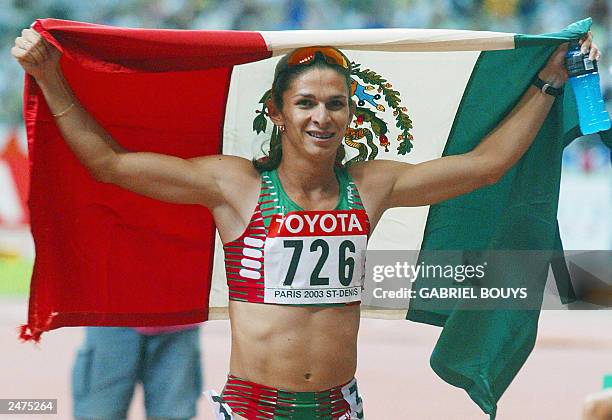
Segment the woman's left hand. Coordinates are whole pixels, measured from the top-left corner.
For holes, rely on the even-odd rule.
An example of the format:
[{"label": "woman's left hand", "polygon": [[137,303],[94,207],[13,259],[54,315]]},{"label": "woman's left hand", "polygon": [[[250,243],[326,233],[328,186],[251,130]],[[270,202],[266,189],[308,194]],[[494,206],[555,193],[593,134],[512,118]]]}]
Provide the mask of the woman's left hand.
[{"label": "woman's left hand", "polygon": [[[558,47],[538,74],[539,78],[548,83],[553,87],[558,88],[562,86],[567,81],[568,77],[567,71],[565,65],[565,56],[567,52],[569,43],[564,43]],[[593,41],[592,33],[590,30],[579,42],[583,54],[589,54],[589,59],[594,60],[599,60],[601,55],[599,49]]]}]

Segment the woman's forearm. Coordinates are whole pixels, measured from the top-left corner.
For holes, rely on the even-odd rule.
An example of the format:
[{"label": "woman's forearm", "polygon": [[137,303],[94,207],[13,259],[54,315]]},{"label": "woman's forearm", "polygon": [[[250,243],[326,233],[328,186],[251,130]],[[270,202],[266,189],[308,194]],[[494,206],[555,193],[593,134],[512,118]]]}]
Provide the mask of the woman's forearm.
[{"label": "woman's forearm", "polygon": [[54,119],[64,139],[80,161],[90,172],[95,178],[99,178],[109,166],[117,153],[126,152],[92,117],[80,104],[63,76],[60,68],[37,80],[52,114],[63,114]]},{"label": "woman's forearm", "polygon": [[[478,164],[481,174],[490,183],[495,182],[500,178],[521,158],[532,143],[539,131],[554,102],[554,97],[542,91],[534,86],[530,86],[518,103],[510,113],[470,154]],[[544,66],[538,73],[538,77],[555,88],[561,88],[569,78],[565,66],[565,56],[569,45],[565,43],[558,46]],[[584,51],[592,46],[591,55],[596,55],[598,51],[595,45],[591,43],[591,37],[589,33],[581,41]]]},{"label": "woman's forearm", "polygon": [[487,172],[493,180],[499,179],[507,171],[519,160],[530,146],[535,138],[548,114],[554,102],[554,97],[544,93],[534,86],[530,86],[521,99],[511,112],[471,153],[481,160]]}]

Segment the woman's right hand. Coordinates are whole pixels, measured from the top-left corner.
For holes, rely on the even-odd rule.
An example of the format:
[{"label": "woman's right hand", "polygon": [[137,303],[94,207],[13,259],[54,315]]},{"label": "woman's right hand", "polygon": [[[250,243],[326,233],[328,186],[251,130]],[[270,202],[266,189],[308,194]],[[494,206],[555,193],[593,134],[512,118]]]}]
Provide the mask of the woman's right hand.
[{"label": "woman's right hand", "polygon": [[15,39],[15,46],[11,48],[11,53],[26,72],[32,76],[38,81],[42,81],[48,76],[59,70],[59,61],[62,53],[56,48],[45,40],[41,35],[32,29],[28,28],[23,30],[21,36]]}]

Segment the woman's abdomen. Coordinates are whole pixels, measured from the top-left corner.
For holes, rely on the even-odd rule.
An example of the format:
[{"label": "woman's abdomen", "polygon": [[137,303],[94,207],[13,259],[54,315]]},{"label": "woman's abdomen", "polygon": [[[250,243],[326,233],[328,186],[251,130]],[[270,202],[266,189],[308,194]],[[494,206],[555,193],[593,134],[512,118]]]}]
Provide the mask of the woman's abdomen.
[{"label": "woman's abdomen", "polygon": [[326,389],[348,381],[354,376],[356,365],[356,346],[359,323],[359,304],[327,307],[299,306],[290,306],[230,301],[230,316],[232,327],[232,352],[230,362],[230,373],[240,378],[261,384],[289,391],[314,391]]}]

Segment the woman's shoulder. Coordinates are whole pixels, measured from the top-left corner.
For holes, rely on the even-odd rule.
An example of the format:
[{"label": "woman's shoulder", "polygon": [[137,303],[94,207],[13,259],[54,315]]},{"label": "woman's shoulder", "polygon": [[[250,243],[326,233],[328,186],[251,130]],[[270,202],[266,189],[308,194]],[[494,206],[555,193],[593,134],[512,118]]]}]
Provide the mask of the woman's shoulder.
[{"label": "woman's shoulder", "polygon": [[261,181],[261,177],[259,173],[254,167],[250,160],[238,156],[228,155],[209,155],[193,159],[194,163],[198,166],[198,172],[200,176],[214,182],[219,193],[223,196],[225,201],[232,201],[234,196],[241,197],[259,191]]},{"label": "woman's shoulder", "polygon": [[386,202],[397,178],[398,169],[402,164],[399,162],[388,160],[375,160],[371,161],[360,162],[350,166],[348,171],[359,192],[372,221],[382,213],[386,207]]},{"label": "woman's shoulder", "polygon": [[399,163],[394,161],[379,159],[378,160],[364,161],[353,164],[347,168],[347,171],[354,181],[358,183],[368,182],[370,184],[378,180],[385,182],[392,174]]},{"label": "woman's shoulder", "polygon": [[204,167],[211,169],[223,178],[238,177],[243,180],[248,178],[259,179],[260,177],[259,173],[255,168],[250,160],[239,156],[218,154],[220,155],[213,155],[205,156],[194,159],[195,163]]}]

